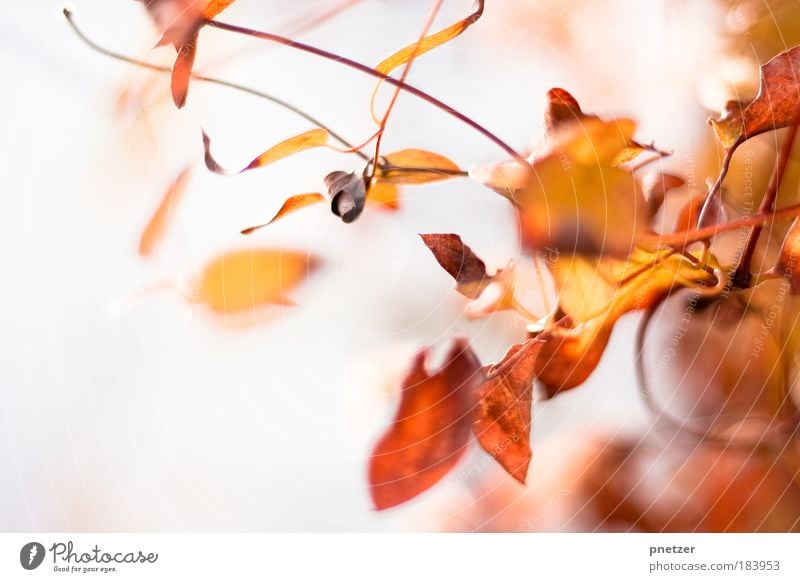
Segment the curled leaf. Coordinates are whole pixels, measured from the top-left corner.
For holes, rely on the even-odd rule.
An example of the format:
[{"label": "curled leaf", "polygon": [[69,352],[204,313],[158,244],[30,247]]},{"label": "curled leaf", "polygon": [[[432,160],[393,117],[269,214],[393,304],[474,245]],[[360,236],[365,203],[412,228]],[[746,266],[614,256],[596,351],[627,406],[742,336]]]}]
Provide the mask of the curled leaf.
[{"label": "curled leaf", "polygon": [[449,179],[460,174],[461,170],[455,163],[443,156],[433,152],[417,149],[406,149],[383,156],[388,163],[388,167],[381,169],[378,173],[380,181],[396,184],[422,184]]},{"label": "curled leaf", "polygon": [[322,194],[316,193],[310,193],[295,195],[287,199],[273,218],[265,223],[244,229],[241,233],[247,235],[251,234],[257,230],[267,226],[287,215],[301,209],[314,204],[327,200]]},{"label": "curled leaf", "polygon": [[210,137],[203,131],[203,139],[206,167],[213,172],[224,175],[228,175],[240,173],[265,166],[304,150],[328,145],[329,134],[326,130],[317,128],[297,135],[287,139],[266,150],[243,169],[238,171],[234,171],[226,169],[217,163],[210,151]]},{"label": "curled leaf", "polygon": [[357,219],[364,209],[366,202],[366,180],[363,176],[336,170],[325,177],[325,181],[331,201],[331,209],[333,213],[341,218],[343,222],[350,223]]},{"label": "curled leaf", "polygon": [[230,314],[245,313],[267,305],[294,305],[288,294],[304,280],[319,264],[317,259],[303,252],[266,249],[229,251],[209,263],[200,275],[194,299],[220,314]]},{"label": "curled leaf", "polygon": [[369,461],[369,481],[372,500],[378,510],[386,509],[408,501],[433,486],[451,470],[461,457],[468,443],[472,426],[472,411],[476,390],[483,380],[480,363],[474,353],[465,341],[457,340],[453,344],[442,367],[432,375],[425,370],[427,349],[416,356],[402,386],[399,408],[392,424],[376,444]]},{"label": "curled leaf", "polygon": [[166,191],[158,207],[146,226],[141,235],[139,243],[139,255],[143,257],[150,256],[162,242],[170,219],[185,191],[191,172],[191,168],[187,166],[178,176]]},{"label": "curled leaf", "polygon": [[524,343],[512,346],[501,361],[486,370],[487,376],[494,376],[481,386],[478,392],[478,401],[473,431],[479,443],[486,452],[496,459],[507,472],[521,483],[525,483],[528,467],[532,456],[530,444],[532,394],[532,384],[535,377],[536,361],[542,341],[532,339]]},{"label": "curled leaf", "polygon": [[726,149],[731,150],[746,140],[762,133],[797,124],[800,120],[800,47],[794,47],[779,54],[761,67],[759,92],[755,99],[745,106],[735,101],[729,102],[721,118],[709,120],[717,136]]}]

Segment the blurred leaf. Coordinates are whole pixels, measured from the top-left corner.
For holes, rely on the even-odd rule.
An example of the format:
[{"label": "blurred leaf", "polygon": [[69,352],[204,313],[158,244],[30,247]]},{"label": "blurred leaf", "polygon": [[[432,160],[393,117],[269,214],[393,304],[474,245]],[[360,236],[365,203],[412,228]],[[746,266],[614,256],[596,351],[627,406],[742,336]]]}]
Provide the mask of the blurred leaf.
[{"label": "blurred leaf", "polygon": [[306,207],[327,200],[322,194],[315,193],[294,195],[286,200],[283,205],[273,218],[267,222],[262,224],[250,227],[241,231],[241,233],[247,235],[251,234],[257,230],[267,226],[273,223],[283,217],[296,211]]},{"label": "blurred leaf", "polygon": [[478,402],[473,430],[478,441],[486,452],[496,459],[509,474],[521,483],[525,482],[528,468],[532,455],[530,445],[532,386],[535,374],[535,364],[542,342],[535,340],[529,340],[525,343],[512,346],[500,362],[485,369],[487,375],[497,374],[481,386],[478,392]]},{"label": "blurred leaf", "polygon": [[214,18],[229,6],[235,2],[235,0],[207,0],[203,13],[204,18],[209,19],[209,20]]},{"label": "blurred leaf", "polygon": [[545,113],[545,125],[546,135],[550,136],[554,134],[561,128],[575,122],[582,122],[588,119],[598,119],[597,116],[584,113],[575,97],[567,91],[561,88],[553,88],[548,91],[546,96],[547,102]]},{"label": "blurred leaf", "polygon": [[522,189],[516,193],[515,201],[518,207],[521,231],[524,245],[532,249],[556,248],[566,254],[578,253],[592,255],[607,254],[625,257],[633,249],[640,234],[647,227],[647,218],[642,191],[633,172],[613,167],[612,162],[621,149],[625,148],[635,130],[634,122],[626,120],[616,120],[609,123],[590,118],[580,125],[570,125],[561,129],[552,137],[548,150],[537,156],[532,165],[533,172]]},{"label": "blurred leaf", "polygon": [[245,313],[266,305],[294,305],[288,294],[304,280],[319,264],[317,259],[302,252],[264,249],[238,250],[225,253],[208,264],[200,276],[195,299],[219,314]]},{"label": "blurred leaf", "polygon": [[141,257],[151,256],[163,240],[170,220],[184,193],[191,174],[191,167],[189,166],[182,171],[166,191],[158,207],[141,234],[139,245],[139,253]]},{"label": "blurred leaf", "polygon": [[389,154],[383,157],[393,167],[418,169],[417,171],[386,169],[381,169],[377,174],[380,181],[397,184],[422,184],[449,179],[460,173],[460,168],[453,162],[444,156],[428,151],[416,149],[407,149]]},{"label": "blurred leaf", "polygon": [[676,220],[674,228],[674,232],[682,232],[691,230],[697,227],[705,227],[723,223],[727,221],[727,211],[721,196],[714,196],[711,200],[709,209],[701,225],[698,222],[701,212],[706,199],[706,195],[698,193],[692,195],[682,208]]},{"label": "blurred leaf", "polygon": [[198,33],[196,31],[178,50],[178,54],[173,69],[171,79],[171,90],[174,103],[178,108],[182,108],[185,104],[188,94],[188,88],[191,77],[197,50]]},{"label": "blurred leaf", "polygon": [[721,118],[710,121],[720,141],[726,149],[734,149],[745,140],[765,132],[797,124],[800,120],[800,47],[794,47],[779,54],[761,67],[759,93],[753,101],[744,107],[736,101],[729,102]]},{"label": "blurred leaf", "polygon": [[359,217],[366,205],[366,179],[362,176],[341,171],[329,173],[325,178],[333,214],[340,217],[344,223],[351,223]]},{"label": "blurred leaf", "polygon": [[686,183],[684,179],[675,175],[658,171],[649,173],[643,178],[642,184],[648,216],[652,220],[661,208],[668,192],[683,187]]},{"label": "blurred leaf", "polygon": [[580,386],[594,370],[604,351],[614,326],[621,316],[632,311],[646,309],[658,303],[663,297],[677,289],[696,285],[716,283],[715,277],[700,265],[680,254],[636,248],[626,260],[609,257],[596,259],[562,256],[550,264],[559,297],[559,306],[567,317],[564,323],[539,335],[543,343],[537,363],[537,377],[551,398],[556,393]]},{"label": "blurred leaf", "polygon": [[257,157],[246,167],[239,171],[232,171],[224,168],[217,163],[210,152],[210,138],[203,131],[203,139],[205,154],[205,162],[208,169],[219,174],[228,175],[240,173],[265,166],[304,150],[328,145],[329,133],[323,129],[313,129],[287,139],[270,148]]},{"label": "blurred leaf", "polygon": [[468,443],[472,426],[472,410],[476,390],[483,378],[480,364],[472,350],[464,340],[457,340],[453,344],[443,366],[431,376],[425,369],[427,349],[417,355],[403,383],[399,408],[392,424],[376,445],[369,462],[369,480],[372,499],[376,509],[382,510],[404,503],[430,488],[447,474],[460,459]]}]

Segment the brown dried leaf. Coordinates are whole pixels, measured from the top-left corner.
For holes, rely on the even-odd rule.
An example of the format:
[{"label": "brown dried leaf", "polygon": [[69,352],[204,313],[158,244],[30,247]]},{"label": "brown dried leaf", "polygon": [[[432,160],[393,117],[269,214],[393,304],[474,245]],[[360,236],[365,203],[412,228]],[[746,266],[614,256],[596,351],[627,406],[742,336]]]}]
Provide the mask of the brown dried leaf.
[{"label": "brown dried leaf", "polygon": [[762,133],[797,124],[800,120],[800,47],[794,47],[779,54],[761,67],[759,92],[755,99],[744,108],[738,102],[729,102],[723,115],[720,119],[710,121],[720,141],[726,149],[733,149],[746,140]]},{"label": "brown dried leaf", "polygon": [[551,136],[560,128],[566,125],[576,122],[581,122],[587,119],[597,119],[597,116],[585,114],[574,96],[564,89],[558,88],[552,88],[547,93],[547,104],[545,112],[545,125],[546,135]]},{"label": "brown dried leaf", "polygon": [[303,194],[295,195],[287,199],[280,209],[272,219],[265,223],[244,229],[241,233],[247,235],[251,234],[256,231],[273,223],[283,217],[296,211],[306,207],[327,200],[322,194],[316,193]]},{"label": "brown dried leaf", "polygon": [[525,343],[512,346],[501,361],[486,370],[487,375],[498,374],[482,385],[478,392],[478,402],[473,430],[478,441],[485,451],[497,460],[507,472],[521,483],[525,483],[528,467],[532,456],[530,444],[532,394],[532,385],[535,375],[535,365],[542,342],[537,340],[529,340]]},{"label": "brown dried leaf", "polygon": [[144,257],[150,256],[163,241],[169,222],[184,193],[191,174],[191,167],[186,167],[177,177],[166,191],[158,207],[141,234],[139,245],[139,256]]},{"label": "brown dried leaf", "polygon": [[472,426],[472,412],[476,389],[484,380],[479,360],[465,341],[457,340],[453,344],[443,366],[431,376],[425,369],[427,350],[423,350],[414,360],[411,369],[403,382],[400,404],[393,423],[375,446],[369,462],[369,479],[371,495],[376,509],[382,510],[404,503],[433,486],[453,468],[461,457],[468,443]]},{"label": "brown dried leaf", "polygon": [[247,249],[228,252],[210,262],[205,268],[199,278],[198,286],[194,299],[206,305],[212,310],[221,314],[246,313],[267,305],[294,305],[287,294],[300,284],[319,264],[318,259],[303,252],[266,249]]},{"label": "brown dried leaf", "polygon": [[325,177],[325,181],[331,203],[331,209],[333,213],[341,218],[343,222],[350,223],[358,218],[366,205],[366,179],[362,176],[341,171],[337,171],[329,174]]},{"label": "brown dried leaf", "polygon": [[[383,156],[390,165],[389,169],[381,169],[378,173],[379,181],[397,184],[422,184],[449,179],[459,174],[461,170],[455,163],[443,156],[433,152],[417,149],[406,149]],[[417,171],[403,170],[394,170],[390,167],[418,169]]]},{"label": "brown dried leaf", "polygon": [[207,168],[213,172],[224,175],[236,174],[268,165],[294,154],[311,148],[328,146],[329,133],[325,129],[317,129],[310,130],[287,139],[266,150],[243,169],[238,171],[228,170],[218,164],[211,154],[210,149],[210,138],[203,131],[203,139],[205,154],[205,161]]}]

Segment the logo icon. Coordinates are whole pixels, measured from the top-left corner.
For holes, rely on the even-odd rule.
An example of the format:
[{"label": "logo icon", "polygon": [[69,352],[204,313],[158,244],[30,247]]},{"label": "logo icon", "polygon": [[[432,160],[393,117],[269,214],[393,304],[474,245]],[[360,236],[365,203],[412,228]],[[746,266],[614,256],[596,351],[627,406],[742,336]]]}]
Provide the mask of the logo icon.
[{"label": "logo icon", "polygon": [[23,546],[20,552],[20,562],[23,568],[27,570],[33,570],[40,566],[44,559],[46,552],[44,546],[37,542],[29,542]]}]

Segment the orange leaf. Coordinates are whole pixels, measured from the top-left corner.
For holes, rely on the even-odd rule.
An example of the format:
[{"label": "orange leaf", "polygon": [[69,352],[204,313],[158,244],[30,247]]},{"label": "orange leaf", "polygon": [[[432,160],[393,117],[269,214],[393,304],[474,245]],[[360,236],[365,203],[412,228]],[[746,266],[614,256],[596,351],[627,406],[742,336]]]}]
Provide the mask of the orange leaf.
[{"label": "orange leaf", "polygon": [[233,3],[236,0],[208,0],[205,7],[203,11],[203,17],[210,20],[215,17]]},{"label": "orange leaf", "polygon": [[366,202],[368,206],[374,206],[389,210],[395,210],[399,209],[399,190],[396,185],[378,180],[372,183],[367,192],[367,197]]},{"label": "orange leaf", "polygon": [[406,170],[394,169],[390,168],[379,171],[379,179],[384,182],[399,184],[422,184],[449,179],[460,174],[461,170],[455,163],[440,154],[418,149],[406,149],[383,156],[390,165],[399,168],[410,168]]},{"label": "orange leaf", "polygon": [[444,477],[456,464],[464,452],[470,437],[475,390],[483,380],[480,364],[472,350],[464,340],[458,340],[453,343],[443,367],[430,376],[425,368],[427,350],[423,350],[416,357],[403,383],[399,408],[392,424],[376,445],[369,462],[369,481],[373,503],[379,511],[408,501],[431,487]]},{"label": "orange leaf", "polygon": [[251,234],[257,230],[273,223],[279,219],[289,214],[306,207],[317,203],[325,201],[325,197],[321,194],[317,193],[303,194],[295,195],[287,199],[283,205],[277,213],[272,219],[265,223],[242,230],[241,233],[247,235]]},{"label": "orange leaf", "polygon": [[317,266],[319,261],[303,252],[265,249],[231,251],[213,260],[204,270],[201,275],[195,300],[204,304],[217,313],[226,314],[245,313],[266,305],[293,305],[287,294],[300,284]]},{"label": "orange leaf", "polygon": [[180,46],[176,60],[173,68],[171,80],[171,90],[174,103],[178,108],[182,108],[185,104],[188,94],[188,89],[196,56],[198,35],[196,31],[184,44]]},{"label": "orange leaf", "polygon": [[166,191],[159,205],[141,235],[139,245],[139,255],[143,257],[150,256],[163,240],[170,220],[185,191],[191,172],[191,168],[187,166],[178,176]]},{"label": "orange leaf", "polygon": [[239,171],[233,171],[226,169],[219,165],[210,153],[210,137],[203,131],[203,139],[205,154],[205,162],[208,169],[216,173],[226,175],[235,174],[262,167],[304,150],[317,147],[327,146],[329,134],[325,129],[313,129],[287,139],[270,148],[257,157],[246,167]]},{"label": "orange leaf", "polygon": [[476,416],[473,427],[473,431],[478,441],[486,452],[496,459],[511,476],[524,484],[532,454],[530,444],[532,393],[532,385],[535,375],[535,364],[542,342],[535,340],[529,340],[525,343],[512,346],[500,362],[488,368],[487,374],[498,374],[479,388]]}]

